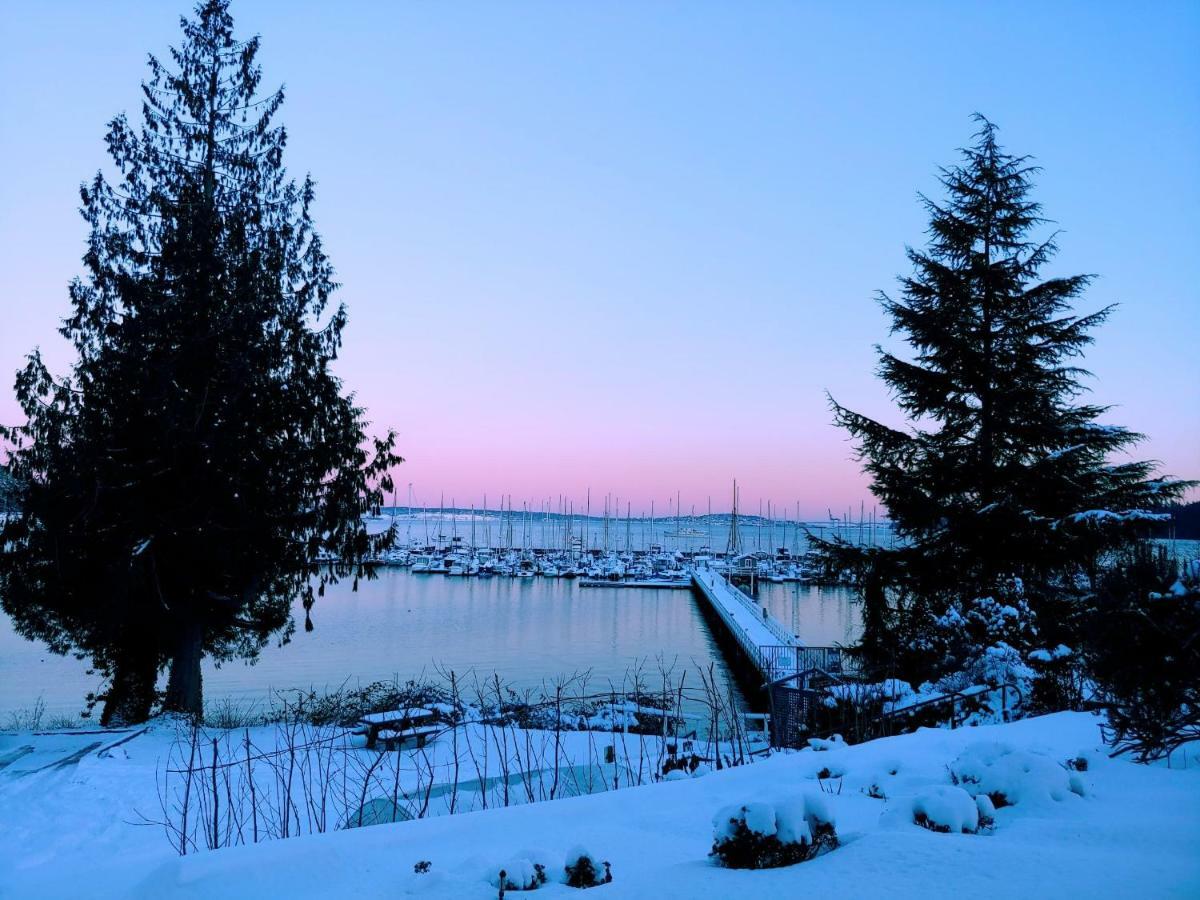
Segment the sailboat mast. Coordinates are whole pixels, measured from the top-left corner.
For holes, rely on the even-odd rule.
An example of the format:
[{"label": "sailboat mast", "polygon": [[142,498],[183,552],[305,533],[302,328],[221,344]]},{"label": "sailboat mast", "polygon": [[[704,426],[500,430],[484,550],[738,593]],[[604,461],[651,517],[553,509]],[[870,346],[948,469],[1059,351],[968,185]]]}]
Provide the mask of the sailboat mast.
[{"label": "sailboat mast", "polygon": [[727,556],[731,562],[740,554],[740,537],[738,531],[738,489],[736,479],[733,480],[733,504],[731,514],[727,550]]}]

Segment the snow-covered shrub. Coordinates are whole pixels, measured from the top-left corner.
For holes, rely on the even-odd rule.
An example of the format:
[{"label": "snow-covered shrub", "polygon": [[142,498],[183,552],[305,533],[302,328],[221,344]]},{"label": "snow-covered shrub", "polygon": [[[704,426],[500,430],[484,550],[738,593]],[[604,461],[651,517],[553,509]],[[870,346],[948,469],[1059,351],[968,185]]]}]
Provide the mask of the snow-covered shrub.
[{"label": "snow-covered shrub", "polygon": [[664,779],[673,780],[668,778],[672,772],[678,771],[685,775],[695,774],[702,766],[706,771],[710,770],[708,766],[702,762],[701,758],[695,754],[673,755],[667,757],[662,766],[662,772]]},{"label": "snow-covered shrub", "polygon": [[861,789],[865,795],[874,799],[887,800],[887,795],[885,791],[879,784],[879,779],[877,779]]},{"label": "snow-covered shrub", "polygon": [[1026,691],[1035,674],[1018,650],[1005,642],[1001,641],[986,648],[981,655],[971,662],[965,669],[968,675],[975,683],[992,685],[1013,684]]},{"label": "snow-covered shrub", "polygon": [[807,794],[779,804],[753,803],[723,807],[713,818],[714,843],[710,854],[724,867],[758,869],[785,866],[805,861],[838,845],[834,818],[821,795]]},{"label": "snow-covered shrub", "polygon": [[924,790],[912,799],[912,818],[914,823],[929,830],[942,833],[976,833],[980,824],[979,808],[974,797],[960,787],[949,785],[935,785]]},{"label": "snow-covered shrub", "polygon": [[1030,711],[1035,713],[1082,709],[1089,682],[1084,668],[1082,655],[1064,644],[1060,643],[1052,647],[1038,647],[1028,654],[1027,659],[1034,676],[1027,706]]},{"label": "snow-covered shrub", "polygon": [[599,886],[613,881],[609,862],[601,860],[582,847],[577,846],[567,853],[564,867],[567,886],[575,888],[587,888]]},{"label": "snow-covered shrub", "polygon": [[1024,803],[1035,803],[1047,801],[1061,801],[1074,793],[1068,771],[1055,760],[1043,755],[1013,748],[997,742],[978,742],[968,746],[950,766],[951,780],[974,796],[986,795],[995,808]]},{"label": "snow-covered shrub", "polygon": [[875,700],[890,701],[894,702],[910,696],[914,693],[912,685],[900,679],[890,678],[876,683],[846,683],[833,685],[828,688],[828,692],[833,701],[861,702]]},{"label": "snow-covered shrub", "polygon": [[489,879],[491,884],[502,892],[536,890],[547,882],[545,866],[525,856],[520,856],[510,860],[496,870],[496,874]]},{"label": "snow-covered shrub", "polygon": [[[989,595],[951,603],[943,614],[934,619],[929,650],[941,656],[940,667],[943,673],[993,665],[984,659],[989,649],[1000,645],[1019,648],[1028,647],[1038,634],[1034,612],[1027,601],[1024,586],[1020,579],[1011,579],[1002,589]],[[988,679],[987,683],[1002,683]]]}]

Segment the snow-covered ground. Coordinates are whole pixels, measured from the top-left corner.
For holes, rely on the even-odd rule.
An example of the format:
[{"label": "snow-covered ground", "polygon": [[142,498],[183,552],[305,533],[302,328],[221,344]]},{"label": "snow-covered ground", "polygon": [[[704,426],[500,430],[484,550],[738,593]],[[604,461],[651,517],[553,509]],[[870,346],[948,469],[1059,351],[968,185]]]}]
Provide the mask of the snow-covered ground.
[{"label": "snow-covered ground", "polygon": [[[157,827],[136,825],[137,813],[158,814],[157,775],[175,731],[161,726],[113,747],[121,737],[0,735],[0,898],[163,897],[226,898],[370,897],[493,898],[497,870],[541,862],[551,879],[535,896],[576,896],[559,882],[564,857],[578,844],[611,865],[613,880],[591,897],[695,898],[749,896],[908,897],[1200,897],[1200,751],[1176,755],[1171,768],[1108,759],[1100,744],[1096,716],[1066,713],[1002,725],[920,732],[859,745],[781,755],[748,766],[588,796],[300,837],[178,857]],[[752,802],[786,806],[805,794],[818,796],[833,814],[841,847],[789,868],[752,871],[719,869],[708,857],[717,810]],[[1006,796],[1010,804],[996,810],[994,829],[979,833],[935,833],[912,823],[914,811],[945,818],[958,829],[974,824],[975,811],[953,785],[955,777],[968,792]],[[432,863],[427,874],[413,872],[420,861]]]}]

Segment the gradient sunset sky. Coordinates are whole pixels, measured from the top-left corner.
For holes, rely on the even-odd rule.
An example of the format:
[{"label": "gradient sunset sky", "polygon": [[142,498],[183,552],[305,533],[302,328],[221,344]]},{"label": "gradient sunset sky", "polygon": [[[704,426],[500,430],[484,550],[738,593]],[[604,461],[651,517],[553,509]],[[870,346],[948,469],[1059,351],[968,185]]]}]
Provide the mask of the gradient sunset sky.
[{"label": "gradient sunset sky", "polygon": [[[396,473],[402,502],[410,482],[417,502],[539,499],[617,494],[638,513],[681,492],[684,507],[728,509],[730,480],[737,476],[747,512],[764,499],[811,517],[872,501],[845,437],[831,425],[824,392],[859,410],[895,422],[885,388],[874,377],[874,343],[888,341],[888,323],[872,297],[907,270],[903,247],[923,243],[925,223],[916,192],[937,194],[936,173],[970,137],[974,110],[995,120],[1010,151],[1033,154],[1043,169],[1036,195],[1062,230],[1060,255],[1046,274],[1098,273],[1080,310],[1121,303],[1086,359],[1097,401],[1116,405],[1107,419],[1149,434],[1140,451],[1180,478],[1200,475],[1200,3],[666,3],[341,3],[244,0],[232,6],[241,34],[261,33],[266,85],[287,84],[288,166],[318,179],[317,217],[351,314],[339,372],[379,428],[395,426],[406,464]],[[79,183],[105,164],[104,123],[121,110],[137,115],[146,53],[176,42],[182,3],[3,2],[0,103],[0,422],[18,417],[10,377],[37,344],[60,372],[71,359],[56,331],[87,235],[77,212]]]}]

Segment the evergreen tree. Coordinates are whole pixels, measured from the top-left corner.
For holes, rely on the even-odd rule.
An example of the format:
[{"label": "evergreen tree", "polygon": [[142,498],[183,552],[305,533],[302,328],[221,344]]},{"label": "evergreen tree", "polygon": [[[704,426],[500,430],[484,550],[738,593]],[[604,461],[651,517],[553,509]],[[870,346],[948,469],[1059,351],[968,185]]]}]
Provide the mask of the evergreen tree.
[{"label": "evergreen tree", "polygon": [[1121,554],[1120,561],[1102,576],[1094,605],[1084,620],[1086,671],[1104,708],[1106,741],[1118,752],[1131,751],[1141,760],[1162,758],[1188,742],[1200,740],[1200,561],[1190,559],[1184,567],[1167,555],[1166,548],[1139,545]]},{"label": "evergreen tree", "polygon": [[150,714],[161,669],[170,668],[163,708],[197,715],[202,709],[200,659],[253,658],[271,637],[286,642],[294,631],[291,603],[302,597],[306,615],[329,581],[372,574],[365,561],[386,536],[368,537],[361,518],[389,490],[395,435],[369,441],[363,413],[332,373],[347,312],[330,301],[337,284],[311,217],[315,185],[290,181],[283,165],[284,129],[273,121],[284,100],[282,89],[259,96],[258,37],[236,42],[226,0],[205,0],[182,25],[183,39],[166,64],[151,56],[139,129],[121,115],[111,121],[106,142],[119,179],[98,175],[82,187],[82,213],[90,228],[83,278],[71,284],[72,312],[60,329],[78,354],[69,377],[56,381],[35,352],[15,384],[27,423],[5,431],[21,507],[0,535],[10,552],[0,557],[0,599],[21,634],[91,661],[109,679],[103,721],[138,721]]},{"label": "evergreen tree", "polygon": [[1055,604],[1093,577],[1103,554],[1133,539],[1187,485],[1154,478],[1151,462],[1111,462],[1113,454],[1137,443],[1141,436],[1121,427],[1097,423],[1107,408],[1082,401],[1080,355],[1112,308],[1080,316],[1070,310],[1091,279],[1086,275],[1038,277],[1055,252],[1054,234],[1037,241],[1033,234],[1044,221],[1030,193],[1034,166],[1001,150],[993,124],[979,116],[980,129],[959,165],[940,171],[946,200],[921,199],[930,217],[928,248],[907,250],[913,273],[901,279],[899,295],[879,295],[893,328],[914,349],[911,360],[880,350],[879,370],[908,424],[896,429],[832,402],[837,423],[852,434],[876,495],[887,507],[898,539],[896,549],[866,551],[842,541],[818,541],[832,565],[857,570],[865,589],[867,629],[861,650],[869,666],[923,679],[935,666],[958,667],[991,632],[1028,643],[1051,636],[1061,615]]},{"label": "evergreen tree", "polygon": [[5,517],[11,512],[16,512],[16,485],[6,466],[0,464],[0,517]]}]

